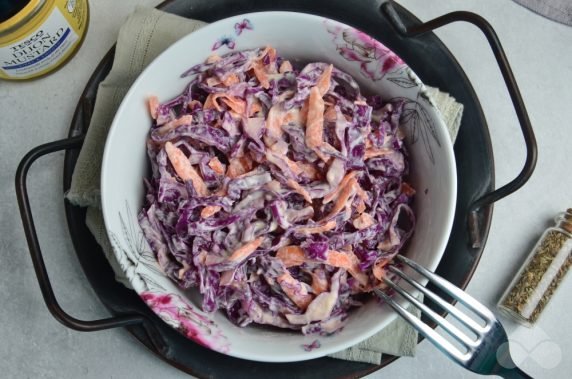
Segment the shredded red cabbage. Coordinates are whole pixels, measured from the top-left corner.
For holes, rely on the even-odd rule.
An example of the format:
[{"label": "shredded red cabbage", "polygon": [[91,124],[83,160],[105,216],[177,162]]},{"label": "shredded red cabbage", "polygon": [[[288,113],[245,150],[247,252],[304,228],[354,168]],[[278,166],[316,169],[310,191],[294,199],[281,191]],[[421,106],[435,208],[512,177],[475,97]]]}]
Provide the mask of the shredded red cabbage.
[{"label": "shredded red cabbage", "polygon": [[174,99],[161,103],[155,97],[148,100],[153,121],[147,144],[152,176],[146,182],[145,205],[139,215],[140,225],[165,274],[183,288],[197,287],[203,296],[202,308],[208,312],[222,309],[236,325],[245,326],[253,322],[298,330],[306,334],[330,334],[342,329],[350,308],[361,305],[362,295],[381,285],[385,269],[413,232],[415,220],[410,204],[415,192],[404,179],[408,173],[408,161],[399,124],[403,104],[386,102],[378,95],[365,97],[351,76],[326,63],[310,63],[298,71],[269,47],[210,57],[205,63],[193,67],[183,74],[192,78],[185,91]]}]

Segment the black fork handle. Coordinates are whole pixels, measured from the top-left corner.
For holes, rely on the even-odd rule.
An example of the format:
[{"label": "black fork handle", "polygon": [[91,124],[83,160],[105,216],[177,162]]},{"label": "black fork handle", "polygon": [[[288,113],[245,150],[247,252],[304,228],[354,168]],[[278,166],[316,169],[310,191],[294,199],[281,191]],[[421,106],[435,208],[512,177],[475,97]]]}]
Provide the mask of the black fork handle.
[{"label": "black fork handle", "polygon": [[65,326],[78,331],[87,332],[123,327],[139,326],[143,327],[154,346],[158,351],[164,354],[168,354],[168,347],[159,333],[148,318],[144,315],[136,313],[128,313],[108,318],[98,320],[86,321],[75,318],[64,311],[59,304],[53,291],[43,258],[34,223],[27,190],[27,174],[29,169],[37,159],[47,154],[63,150],[81,148],[84,136],[78,136],[41,145],[33,149],[24,156],[17,169],[15,180],[17,198],[25,234],[34,268],[45,304],[55,319]]},{"label": "black fork handle", "polygon": [[514,366],[516,367],[510,368],[506,368],[502,367],[498,369],[499,370],[493,374],[497,375],[505,379],[533,379],[533,377],[529,375],[522,370],[518,367]]},{"label": "black fork handle", "polygon": [[485,194],[473,201],[469,208],[468,224],[470,243],[473,248],[481,248],[483,241],[483,231],[481,226],[485,221],[483,210],[499,200],[511,194],[523,186],[528,180],[532,174],[536,165],[537,157],[537,148],[536,141],[530,120],[527,113],[526,108],[507,58],[497,34],[489,23],[482,17],[471,12],[461,11],[452,12],[418,25],[405,25],[393,5],[393,0],[388,0],[381,5],[381,9],[398,33],[405,37],[414,37],[431,31],[454,22],[461,21],[471,23],[480,29],[488,41],[501,72],[515,110],[526,145],[526,159],[522,169],[516,178],[503,186],[491,192]]}]

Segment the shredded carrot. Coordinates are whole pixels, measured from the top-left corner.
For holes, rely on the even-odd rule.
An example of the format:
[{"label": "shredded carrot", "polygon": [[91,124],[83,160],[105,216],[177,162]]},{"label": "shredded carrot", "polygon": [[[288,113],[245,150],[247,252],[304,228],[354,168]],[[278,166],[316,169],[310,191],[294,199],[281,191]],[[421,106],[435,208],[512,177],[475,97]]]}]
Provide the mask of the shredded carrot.
[{"label": "shredded carrot", "polygon": [[356,211],[358,214],[362,214],[366,209],[366,205],[364,201],[360,198],[356,207]]},{"label": "shredded carrot", "polygon": [[195,106],[199,105],[202,109],[202,103],[200,101],[196,100],[191,100],[188,104],[188,108],[191,110],[193,110]]},{"label": "shredded carrot", "polygon": [[392,152],[392,150],[387,148],[376,149],[374,148],[366,148],[364,156],[364,160],[366,160],[374,157],[383,156],[388,154]]},{"label": "shredded carrot", "polygon": [[207,252],[203,250],[201,250],[197,256],[197,261],[202,264],[205,264],[206,260],[209,256]]},{"label": "shredded carrot", "polygon": [[319,295],[320,293],[327,292],[329,287],[327,278],[324,270],[320,269],[317,269],[313,271],[315,272],[311,272],[312,282],[311,286],[315,294],[315,295]]},{"label": "shredded carrot", "polygon": [[320,146],[323,142],[324,103],[321,95],[317,87],[313,87],[310,91],[308,112],[306,128],[306,145],[310,148],[314,149]]},{"label": "shredded carrot", "polygon": [[276,50],[268,45],[264,50],[262,50],[257,58],[252,63],[250,67],[253,70],[254,74],[260,83],[263,88],[268,89],[270,85],[267,70],[267,66],[263,62],[264,56],[268,55],[270,61],[272,62],[276,60]]},{"label": "shredded carrot", "polygon": [[291,275],[286,269],[285,273],[277,277],[277,280],[282,289],[286,294],[300,309],[305,310],[313,299],[312,295],[308,293],[306,289],[303,284],[291,276]]},{"label": "shredded carrot", "polygon": [[214,195],[217,196],[226,196],[227,194],[226,187],[223,187],[214,192]]},{"label": "shredded carrot", "polygon": [[356,211],[358,214],[362,214],[366,209],[366,204],[369,200],[369,194],[364,190],[360,187],[359,182],[356,186],[356,194],[358,198],[358,202],[356,206]]},{"label": "shredded carrot", "polygon": [[289,148],[288,143],[287,144],[284,140],[280,140],[270,146],[269,147],[269,148],[273,153],[278,154],[282,156],[285,156],[288,152]]},{"label": "shredded carrot", "polygon": [[305,177],[312,180],[318,179],[320,178],[320,174],[318,170],[311,164],[297,161],[295,164],[299,169],[300,173]]},{"label": "shredded carrot", "polygon": [[354,219],[352,224],[356,229],[360,230],[368,228],[376,223],[373,217],[367,213],[362,213],[361,215]]},{"label": "shredded carrot", "polygon": [[168,122],[155,130],[161,135],[164,135],[180,126],[184,125],[188,125],[192,123],[193,117],[190,115],[184,115],[174,120]]},{"label": "shredded carrot", "polygon": [[337,118],[337,113],[334,107],[330,106],[328,106],[324,114],[324,120],[328,122],[336,122]]},{"label": "shredded carrot", "polygon": [[290,187],[297,193],[301,195],[308,203],[312,203],[312,199],[310,195],[299,183],[292,179],[288,179],[287,184]]},{"label": "shredded carrot", "polygon": [[297,233],[302,234],[308,235],[309,234],[317,234],[332,230],[333,229],[337,226],[337,224],[335,220],[330,220],[332,221],[329,221],[324,224],[319,224],[315,226],[303,227],[296,230]]},{"label": "shredded carrot", "polygon": [[402,182],[401,187],[401,192],[409,196],[411,196],[415,195],[416,192],[415,189],[406,182]]},{"label": "shredded carrot", "polygon": [[330,81],[333,68],[333,64],[330,64],[324,71],[320,77],[317,82],[316,87],[318,87],[319,92],[322,97],[326,94],[330,86]]},{"label": "shredded carrot", "polygon": [[232,179],[237,177],[247,172],[239,158],[232,158],[230,162],[227,172],[227,176]]},{"label": "shredded carrot", "polygon": [[365,141],[365,147],[366,151],[372,147],[372,143],[370,139],[371,138],[366,138]]},{"label": "shredded carrot", "polygon": [[267,135],[272,138],[277,140],[281,137],[283,133],[281,128],[285,114],[284,110],[280,104],[274,104],[268,112],[266,122]]},{"label": "shredded carrot", "polygon": [[232,118],[235,119],[239,119],[241,118],[241,114],[238,113],[231,109],[228,111]]},{"label": "shredded carrot", "polygon": [[344,252],[340,252],[333,250],[329,250],[327,256],[326,263],[332,266],[346,269],[350,269],[352,266],[352,262],[349,253]]},{"label": "shredded carrot", "polygon": [[385,271],[383,268],[390,262],[390,259],[383,259],[375,262],[372,269],[372,274],[373,272],[374,277],[380,281],[382,281]]},{"label": "shredded carrot", "polygon": [[264,237],[258,237],[256,239],[246,243],[236,250],[230,255],[229,260],[233,262],[240,262],[247,258],[251,254],[260,246],[264,239]]},{"label": "shredded carrot", "polygon": [[327,143],[328,142],[323,142],[323,145],[317,148],[313,149],[314,153],[318,156],[318,158],[324,162],[328,165],[331,163],[332,157],[329,156],[322,151]]},{"label": "shredded carrot", "polygon": [[226,176],[232,179],[244,174],[252,170],[253,166],[253,162],[248,155],[244,155],[243,157],[231,159],[227,171]]},{"label": "shredded carrot", "polygon": [[213,108],[219,111],[222,111],[222,109],[218,103],[216,101],[216,94],[210,93],[205,100],[203,107],[203,109],[213,109]]},{"label": "shredded carrot", "polygon": [[155,96],[150,96],[148,99],[148,105],[150,114],[153,119],[157,119],[158,113],[159,101],[157,97]]},{"label": "shredded carrot", "polygon": [[393,244],[392,244],[390,239],[388,238],[378,243],[377,247],[379,250],[388,251],[393,247]]},{"label": "shredded carrot", "polygon": [[276,256],[276,258],[280,259],[286,268],[294,266],[298,266],[306,261],[306,256],[303,250],[300,246],[291,245],[289,246],[285,246],[278,249]]},{"label": "shredded carrot", "polygon": [[333,200],[333,199],[337,197],[340,192],[346,185],[349,181],[357,176],[358,172],[356,171],[352,171],[347,174],[344,177],[338,186],[331,192],[324,196],[323,200],[323,204],[326,204]]},{"label": "shredded carrot", "polygon": [[365,286],[369,282],[368,278],[359,268],[359,260],[354,253],[348,252],[340,252],[333,250],[329,250],[327,254],[326,264],[336,267],[343,268],[347,270],[361,285]]},{"label": "shredded carrot", "polygon": [[210,77],[206,79],[206,84],[211,87],[217,86],[217,85],[221,84],[221,81],[216,77]]},{"label": "shredded carrot", "polygon": [[280,66],[279,71],[280,73],[284,73],[293,71],[293,68],[290,62],[286,60],[284,60]]},{"label": "shredded carrot", "polygon": [[302,105],[302,106],[300,110],[300,114],[299,119],[300,117],[300,123],[305,126],[307,123],[308,114],[309,104],[309,99],[307,99]]},{"label": "shredded carrot", "polygon": [[324,219],[328,219],[334,216],[347,206],[351,205],[349,201],[350,197],[352,197],[355,193],[355,189],[357,182],[355,178],[351,178],[345,185],[341,190],[338,197],[329,213]]},{"label": "shredded carrot", "polygon": [[203,109],[215,109],[220,112],[224,110],[220,104],[216,101],[220,98],[223,103],[233,112],[239,117],[244,114],[246,109],[246,105],[245,101],[241,99],[234,96],[229,95],[225,93],[212,93],[207,96],[204,104]]},{"label": "shredded carrot", "polygon": [[287,111],[287,112],[282,120],[282,124],[294,123],[298,124],[302,124],[302,119],[301,115],[300,110],[294,107]]},{"label": "shredded carrot", "polygon": [[221,163],[219,159],[215,156],[209,161],[208,166],[216,173],[220,175],[224,175],[226,170],[225,165]]},{"label": "shredded carrot", "polygon": [[270,61],[272,62],[276,60],[277,52],[276,54],[276,49],[270,46],[266,46],[264,50],[261,51],[258,57],[258,61],[262,61],[265,56],[268,55]]},{"label": "shredded carrot", "polygon": [[214,63],[221,60],[222,58],[216,54],[213,53],[207,58],[205,62],[208,64],[209,63]]},{"label": "shredded carrot", "polygon": [[282,162],[288,166],[288,167],[296,176],[301,174],[302,170],[296,163],[291,160],[284,154],[277,153],[269,150],[266,150],[265,156],[268,161],[279,166]]},{"label": "shredded carrot", "polygon": [[265,185],[266,188],[270,190],[275,192],[279,192],[281,190],[281,186],[280,182],[276,181],[277,180],[273,180],[271,181]]},{"label": "shredded carrot", "polygon": [[228,96],[222,97],[221,95],[221,101],[227,105],[231,110],[235,112],[239,115],[244,115],[246,112],[246,105],[245,101],[233,96]]},{"label": "shredded carrot", "polygon": [[257,65],[253,67],[253,71],[257,79],[259,80],[260,84],[264,89],[268,89],[270,87],[269,78],[262,65]]},{"label": "shredded carrot", "polygon": [[183,267],[178,271],[178,277],[179,279],[183,279],[184,275],[190,268],[189,264],[187,262],[183,261],[182,263]]},{"label": "shredded carrot", "polygon": [[189,160],[180,149],[176,147],[170,142],[165,142],[165,148],[167,155],[177,174],[183,181],[191,181],[195,190],[199,196],[208,196],[208,190],[203,180],[191,164]]},{"label": "shredded carrot", "polygon": [[227,87],[229,87],[235,84],[239,83],[239,79],[237,75],[233,73],[229,75],[223,80],[222,79],[222,84]]},{"label": "shredded carrot", "polygon": [[246,171],[247,172],[251,171],[254,167],[254,163],[255,163],[250,156],[251,155],[246,154],[241,156],[239,158],[243,167],[245,167]]},{"label": "shredded carrot", "polygon": [[356,187],[356,194],[364,201],[369,201],[369,195],[358,183]]},{"label": "shredded carrot", "polygon": [[208,218],[221,210],[221,207],[219,206],[205,206],[201,212],[200,214],[201,218]]},{"label": "shredded carrot", "polygon": [[234,276],[235,270],[227,270],[222,273],[220,277],[220,285],[225,286],[227,286],[231,284],[233,280]]},{"label": "shredded carrot", "polygon": [[263,110],[259,100],[257,98],[252,104],[248,116],[251,117],[257,113]]}]

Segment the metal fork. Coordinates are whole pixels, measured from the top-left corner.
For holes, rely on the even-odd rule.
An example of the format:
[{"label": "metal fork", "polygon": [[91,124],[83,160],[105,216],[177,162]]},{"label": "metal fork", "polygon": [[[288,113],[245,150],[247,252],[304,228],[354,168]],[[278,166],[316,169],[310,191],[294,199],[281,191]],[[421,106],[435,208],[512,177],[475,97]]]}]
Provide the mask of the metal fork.
[{"label": "metal fork", "polygon": [[403,280],[419,291],[458,320],[464,326],[475,334],[476,338],[460,330],[450,322],[425,305],[401,286],[388,278],[384,278],[385,283],[396,292],[419,309],[464,347],[465,352],[458,348],[437,332],[412,314],[381,290],[376,289],[375,293],[392,307],[403,318],[447,356],[460,365],[473,372],[485,375],[496,375],[506,378],[532,378],[516,366],[510,355],[507,334],[500,323],[491,311],[461,289],[415,262],[402,256],[396,256],[398,261],[410,267],[481,318],[482,322],[478,322],[426,288],[394,265],[390,266],[388,270],[398,278]]}]

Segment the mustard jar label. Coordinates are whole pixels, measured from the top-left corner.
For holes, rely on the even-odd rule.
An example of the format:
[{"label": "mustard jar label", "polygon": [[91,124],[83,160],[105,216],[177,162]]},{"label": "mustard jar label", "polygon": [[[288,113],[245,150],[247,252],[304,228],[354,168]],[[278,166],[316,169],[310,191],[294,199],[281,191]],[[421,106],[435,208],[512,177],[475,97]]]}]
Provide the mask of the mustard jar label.
[{"label": "mustard jar label", "polygon": [[19,78],[28,77],[57,65],[62,57],[74,43],[78,40],[78,36],[57,7],[55,7],[50,15],[41,26],[25,38],[13,44],[1,47],[0,50],[0,68],[8,77]]}]

